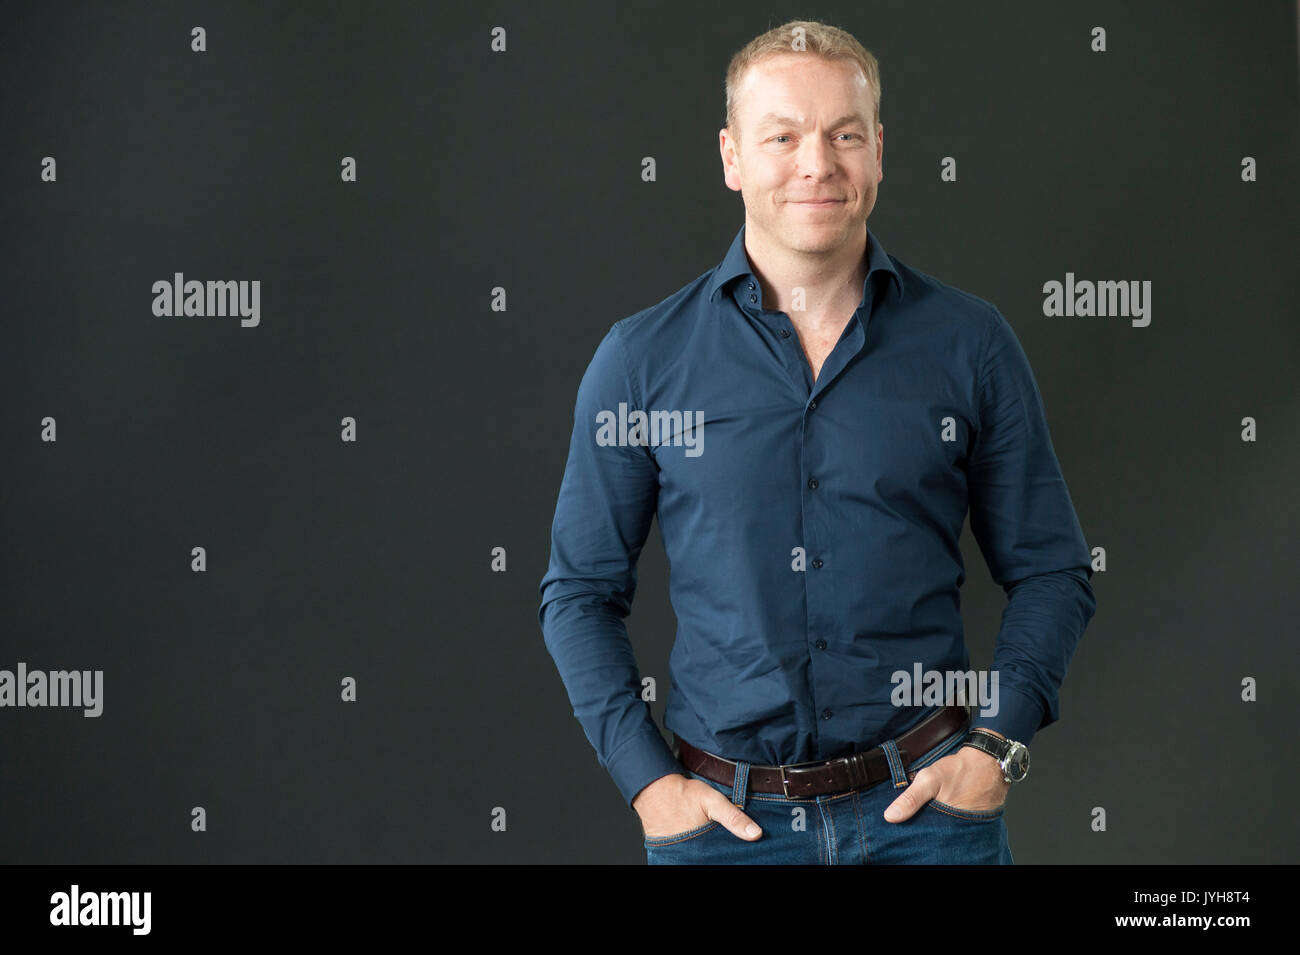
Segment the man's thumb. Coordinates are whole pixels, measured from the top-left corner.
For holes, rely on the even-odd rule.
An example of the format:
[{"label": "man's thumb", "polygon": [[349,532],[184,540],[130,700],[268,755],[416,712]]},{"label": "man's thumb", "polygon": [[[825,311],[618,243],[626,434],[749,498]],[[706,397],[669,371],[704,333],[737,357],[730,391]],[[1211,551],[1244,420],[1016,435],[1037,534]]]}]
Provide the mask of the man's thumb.
[{"label": "man's thumb", "polygon": [[709,799],[705,808],[709,818],[718,822],[734,835],[746,841],[754,841],[762,835],[762,829],[738,807],[717,791],[713,791],[713,798]]}]

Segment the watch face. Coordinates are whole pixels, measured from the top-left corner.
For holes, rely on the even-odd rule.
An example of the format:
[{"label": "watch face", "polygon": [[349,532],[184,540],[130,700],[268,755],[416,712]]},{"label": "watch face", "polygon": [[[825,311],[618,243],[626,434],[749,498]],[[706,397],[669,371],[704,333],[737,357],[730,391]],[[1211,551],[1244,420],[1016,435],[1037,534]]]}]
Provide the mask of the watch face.
[{"label": "watch face", "polygon": [[1020,781],[1027,775],[1029,764],[1029,755],[1028,748],[1016,742],[1012,747],[1012,752],[1008,755],[1007,774],[1013,781]]}]

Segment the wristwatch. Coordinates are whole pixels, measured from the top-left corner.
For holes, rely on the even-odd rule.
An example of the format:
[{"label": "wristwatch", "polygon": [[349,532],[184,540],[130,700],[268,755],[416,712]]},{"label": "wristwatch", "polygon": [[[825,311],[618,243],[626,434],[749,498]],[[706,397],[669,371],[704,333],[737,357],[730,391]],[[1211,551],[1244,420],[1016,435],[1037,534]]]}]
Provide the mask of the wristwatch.
[{"label": "wristwatch", "polygon": [[988,754],[998,760],[1003,772],[1004,782],[1015,783],[1022,781],[1027,775],[1029,767],[1029,751],[1027,746],[1017,741],[1004,739],[991,732],[977,728],[971,730],[962,746],[970,746]]}]

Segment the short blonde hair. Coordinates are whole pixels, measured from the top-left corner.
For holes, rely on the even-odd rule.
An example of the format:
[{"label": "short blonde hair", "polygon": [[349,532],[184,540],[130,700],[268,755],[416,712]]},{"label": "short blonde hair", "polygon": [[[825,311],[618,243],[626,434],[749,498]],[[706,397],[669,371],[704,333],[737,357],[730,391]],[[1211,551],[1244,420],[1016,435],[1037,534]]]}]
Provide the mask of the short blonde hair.
[{"label": "short blonde hair", "polygon": [[[749,68],[764,59],[781,53],[804,52],[827,59],[851,62],[860,67],[871,88],[876,125],[880,124],[881,86],[878,60],[856,38],[846,31],[819,21],[792,20],[755,37],[733,56],[727,69],[725,82],[726,110],[725,123],[734,138],[738,138],[737,98],[740,84]],[[799,47],[795,45],[796,38],[802,41]]]}]

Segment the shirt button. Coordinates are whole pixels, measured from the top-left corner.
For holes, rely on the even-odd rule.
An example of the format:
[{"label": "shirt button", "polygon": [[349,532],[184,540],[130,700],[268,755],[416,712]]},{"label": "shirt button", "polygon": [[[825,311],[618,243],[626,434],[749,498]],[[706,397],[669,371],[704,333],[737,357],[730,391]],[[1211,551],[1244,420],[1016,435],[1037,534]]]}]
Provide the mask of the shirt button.
[{"label": "shirt button", "polygon": [[820,483],[814,478],[810,478],[808,482],[808,487],[811,489],[817,489]]},{"label": "shirt button", "polygon": [[747,287],[750,291],[755,289],[755,284],[751,282],[752,283],[748,283]]},{"label": "shirt button", "polygon": [[823,565],[823,561],[820,559],[814,559],[812,562],[812,566],[816,569],[820,569]]},{"label": "shirt button", "polygon": [[832,717],[832,713],[830,709],[826,709],[822,712],[821,716],[823,720],[828,720]]},{"label": "shirt button", "polygon": [[817,406],[816,399],[810,401],[809,408],[811,410],[815,410]]},{"label": "shirt button", "polygon": [[782,328],[781,331],[781,336],[784,338],[789,338],[790,334],[789,330]]},{"label": "shirt button", "polygon": [[754,295],[750,295],[748,299],[752,302],[756,302],[756,296]]},{"label": "shirt button", "polygon": [[815,645],[817,649],[824,650],[827,648],[827,643],[824,639],[820,639],[816,641]]}]

